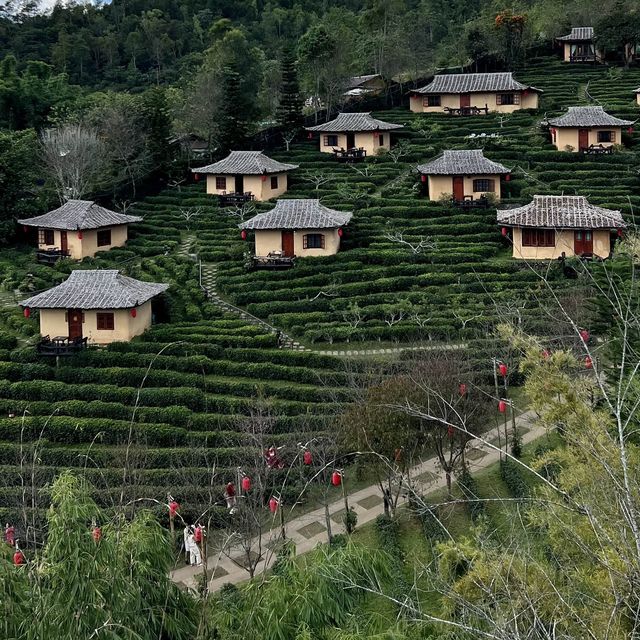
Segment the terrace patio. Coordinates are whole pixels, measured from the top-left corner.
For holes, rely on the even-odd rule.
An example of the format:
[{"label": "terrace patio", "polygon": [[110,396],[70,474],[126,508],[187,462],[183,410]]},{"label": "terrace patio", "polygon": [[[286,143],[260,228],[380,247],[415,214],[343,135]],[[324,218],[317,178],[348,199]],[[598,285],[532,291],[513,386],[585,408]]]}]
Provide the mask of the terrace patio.
[{"label": "terrace patio", "polygon": [[87,348],[87,343],[88,339],[86,337],[72,338],[65,336],[58,336],[51,338],[47,335],[40,340],[36,347],[37,352],[39,355],[51,357],[67,356],[71,356]]}]

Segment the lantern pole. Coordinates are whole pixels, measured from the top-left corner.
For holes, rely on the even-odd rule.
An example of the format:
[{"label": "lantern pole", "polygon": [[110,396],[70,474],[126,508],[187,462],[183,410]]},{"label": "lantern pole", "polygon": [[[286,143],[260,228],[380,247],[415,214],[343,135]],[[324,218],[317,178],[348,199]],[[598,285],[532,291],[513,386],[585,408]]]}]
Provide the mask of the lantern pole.
[{"label": "lantern pole", "polygon": [[200,525],[201,531],[201,550],[202,562],[204,579],[205,591],[205,595],[208,590],[207,569],[207,529],[202,525]]},{"label": "lantern pole", "polygon": [[[498,375],[497,371],[498,363],[497,358],[493,357],[491,361],[492,361],[493,373],[494,377],[495,395],[497,401],[500,402],[500,395],[499,390]],[[498,445],[500,461],[502,459],[501,436],[500,432],[499,417],[497,421]]]},{"label": "lantern pole", "polygon": [[281,534],[282,540],[286,540],[286,535],[285,524],[283,504],[282,496],[279,496],[278,507],[280,520]]},{"label": "lantern pole", "polygon": [[517,442],[517,428],[515,414],[515,407],[513,401],[510,401],[511,415],[512,429],[512,433],[513,443]]},{"label": "lantern pole", "polygon": [[[346,488],[345,477],[344,469],[340,471],[341,479],[341,484],[343,497],[345,508],[345,529],[347,529],[347,524],[349,516],[349,506]],[[349,533],[349,531],[346,532]]]},{"label": "lantern pole", "polygon": [[[508,451],[508,434],[507,417],[507,413],[505,410],[504,419],[504,424],[505,446],[505,452]],[[507,375],[503,375],[504,397],[506,401],[507,399],[507,404],[511,404],[508,398],[508,388]],[[512,409],[512,419],[513,417],[513,406]]]},{"label": "lantern pole", "polygon": [[171,504],[173,501],[173,497],[169,493],[167,497],[168,498],[169,510],[169,518],[170,532],[172,543],[172,545],[175,549],[175,533],[174,514],[171,508]]}]

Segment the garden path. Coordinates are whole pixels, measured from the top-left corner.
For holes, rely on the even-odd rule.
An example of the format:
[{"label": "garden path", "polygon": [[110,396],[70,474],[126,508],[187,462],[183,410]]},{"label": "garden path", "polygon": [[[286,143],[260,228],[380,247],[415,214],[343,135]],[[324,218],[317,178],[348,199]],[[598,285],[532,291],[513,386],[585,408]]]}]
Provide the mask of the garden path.
[{"label": "garden path", "polygon": [[[294,515],[295,507],[285,512],[287,538],[295,543],[297,554],[303,554],[326,542],[326,532],[324,506],[299,516]],[[208,557],[209,588],[212,592],[218,590],[226,583],[239,583],[248,579],[248,572],[238,564],[241,560],[242,548],[232,547],[223,551],[218,549]],[[384,512],[383,503],[378,485],[372,485],[348,494],[349,504],[358,514],[358,526],[368,523]],[[498,442],[499,432],[494,428],[488,432],[483,440],[476,439],[470,443],[466,459],[472,472],[487,467],[499,460],[499,452],[491,446]],[[432,457],[412,468],[409,473],[418,490],[426,493],[446,486],[446,478],[440,469],[436,458]],[[271,527],[262,537],[263,558],[257,566],[256,575],[260,574],[270,567],[275,559],[272,549],[277,548],[281,533],[279,518],[276,514]],[[515,419],[524,444],[543,436],[546,430],[537,424],[534,412],[527,411]],[[190,589],[195,588],[197,578],[202,572],[202,568],[186,566],[174,570],[171,574],[172,579],[181,586]],[[340,490],[336,488],[336,500],[329,505],[333,534],[344,533],[342,518],[344,504]]]},{"label": "garden path", "polygon": [[[359,349],[354,347],[347,349],[311,349],[303,345],[284,332],[244,310],[222,299],[217,291],[216,284],[218,268],[217,264],[200,262],[200,285],[206,293],[208,300],[223,311],[236,315],[249,323],[259,326],[271,333],[280,333],[280,348],[311,352],[318,354],[342,357],[391,355],[401,353],[405,351],[432,350],[448,350],[462,348],[466,345],[462,343],[425,345],[417,346],[415,344],[388,348],[373,348]],[[176,252],[180,256],[198,261],[198,256],[194,251],[196,243],[196,236],[192,234],[185,234]]]}]

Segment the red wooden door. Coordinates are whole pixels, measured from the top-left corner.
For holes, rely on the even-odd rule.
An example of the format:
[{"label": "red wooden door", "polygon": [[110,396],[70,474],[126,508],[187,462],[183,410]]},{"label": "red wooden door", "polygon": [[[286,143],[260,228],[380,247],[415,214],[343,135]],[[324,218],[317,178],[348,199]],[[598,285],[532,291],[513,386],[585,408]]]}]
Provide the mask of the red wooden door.
[{"label": "red wooden door", "polygon": [[578,134],[578,142],[579,150],[585,149],[585,148],[589,147],[589,129],[579,129]]},{"label": "red wooden door", "polygon": [[470,107],[471,105],[471,98],[470,94],[460,94],[460,108]]},{"label": "red wooden door", "polygon": [[282,252],[285,257],[294,257],[294,235],[293,231],[281,231],[282,243]]},{"label": "red wooden door", "polygon": [[353,132],[347,132],[346,135],[346,139],[347,149],[350,149],[355,148],[356,144],[355,143],[355,133]]},{"label": "red wooden door", "polygon": [[574,232],[574,250],[576,255],[593,254],[593,233],[589,230],[580,230]]},{"label": "red wooden door", "polygon": [[68,337],[71,339],[82,338],[82,311],[75,309],[70,309],[67,311],[68,321]]},{"label": "red wooden door", "polygon": [[67,232],[68,231],[64,230],[60,232],[61,234],[61,244],[60,248],[62,252],[67,252],[68,250],[68,243]]},{"label": "red wooden door", "polygon": [[460,201],[464,200],[464,178],[461,176],[453,176],[453,196],[456,201]]}]

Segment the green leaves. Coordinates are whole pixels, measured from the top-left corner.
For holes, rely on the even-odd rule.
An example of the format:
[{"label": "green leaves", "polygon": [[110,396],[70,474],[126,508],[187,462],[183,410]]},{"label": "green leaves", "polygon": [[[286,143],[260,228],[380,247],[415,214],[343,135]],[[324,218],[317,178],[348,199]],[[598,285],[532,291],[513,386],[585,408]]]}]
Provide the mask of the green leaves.
[{"label": "green leaves", "polygon": [[[169,578],[172,556],[166,533],[148,512],[140,512],[129,522],[119,515],[110,521],[90,497],[88,483],[66,471],[51,486],[51,506],[48,513],[48,537],[41,552],[27,553],[29,564],[21,570],[13,567],[6,556],[0,557],[0,629],[4,630],[3,637],[30,640],[53,638],[64,640],[97,637],[130,638],[154,640],[162,636],[178,640],[191,637],[195,634],[193,601],[179,591]],[[102,530],[102,537],[97,543],[91,534],[94,521]]]}]

